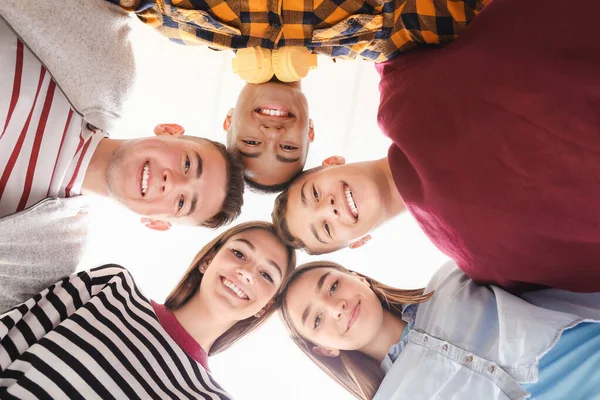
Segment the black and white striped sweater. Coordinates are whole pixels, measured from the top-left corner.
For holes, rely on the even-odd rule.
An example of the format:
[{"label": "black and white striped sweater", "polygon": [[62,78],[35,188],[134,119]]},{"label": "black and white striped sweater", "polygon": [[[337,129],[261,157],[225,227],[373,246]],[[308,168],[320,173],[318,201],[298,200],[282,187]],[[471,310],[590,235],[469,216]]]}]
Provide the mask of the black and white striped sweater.
[{"label": "black and white striped sweater", "polygon": [[229,400],[230,396],[214,381],[209,372],[185,353],[161,326],[149,300],[141,294],[127,270],[115,265],[108,265],[74,275],[59,282],[18,306],[0,316],[0,398],[5,399],[194,399]]}]

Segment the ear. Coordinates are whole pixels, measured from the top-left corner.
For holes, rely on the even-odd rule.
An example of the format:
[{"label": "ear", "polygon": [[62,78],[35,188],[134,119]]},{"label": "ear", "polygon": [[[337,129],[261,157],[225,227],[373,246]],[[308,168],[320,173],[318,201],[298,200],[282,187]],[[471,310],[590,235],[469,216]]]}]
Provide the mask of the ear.
[{"label": "ear", "polygon": [[261,317],[272,307],[274,303],[274,299],[271,299],[260,311],[253,315],[257,318],[259,318]]},{"label": "ear", "polygon": [[355,249],[360,247],[364,245],[369,241],[372,239],[371,235],[367,235],[362,238],[350,244],[349,246],[351,249]]},{"label": "ear", "polygon": [[223,122],[223,129],[224,131],[228,131],[231,125],[232,117],[234,110],[234,108],[231,108],[228,112]]},{"label": "ear", "polygon": [[308,136],[309,140],[311,143],[314,142],[314,138],[315,136],[314,131],[314,127],[313,120],[311,119],[309,119],[309,127]]},{"label": "ear", "polygon": [[340,353],[340,349],[331,349],[323,347],[317,346],[313,346],[311,350],[315,354],[320,356],[329,357],[338,357]]},{"label": "ear", "polygon": [[368,280],[364,277],[353,271],[352,270],[351,275],[352,275],[358,278],[360,282],[364,284],[365,285],[370,288],[371,286]]},{"label": "ear", "polygon": [[185,131],[183,127],[177,124],[157,124],[154,129],[154,133],[158,136],[166,135],[178,137],[183,135]]},{"label": "ear", "polygon": [[158,231],[166,231],[170,229],[171,225],[169,222],[142,217],[140,221],[143,224],[148,228]]},{"label": "ear", "polygon": [[323,159],[322,165],[325,166],[333,166],[344,165],[345,163],[345,158],[341,156],[332,156],[328,158],[324,160]]}]

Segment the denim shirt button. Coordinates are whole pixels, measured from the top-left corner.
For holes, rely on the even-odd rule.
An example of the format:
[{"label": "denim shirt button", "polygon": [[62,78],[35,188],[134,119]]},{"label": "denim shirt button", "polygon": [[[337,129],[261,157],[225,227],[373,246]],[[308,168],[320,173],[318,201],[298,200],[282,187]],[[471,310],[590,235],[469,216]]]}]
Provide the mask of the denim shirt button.
[{"label": "denim shirt button", "polygon": [[489,373],[493,373],[495,371],[495,367],[492,365],[488,367],[488,371]]},{"label": "denim shirt button", "polygon": [[445,343],[442,347],[443,352],[444,351],[447,351],[448,349],[448,345],[446,344]]},{"label": "denim shirt button", "polygon": [[423,340],[426,344],[428,342],[428,338],[426,335]]},{"label": "denim shirt button", "polygon": [[473,361],[473,357],[471,356],[467,356],[465,359],[465,360],[467,363],[471,363]]}]

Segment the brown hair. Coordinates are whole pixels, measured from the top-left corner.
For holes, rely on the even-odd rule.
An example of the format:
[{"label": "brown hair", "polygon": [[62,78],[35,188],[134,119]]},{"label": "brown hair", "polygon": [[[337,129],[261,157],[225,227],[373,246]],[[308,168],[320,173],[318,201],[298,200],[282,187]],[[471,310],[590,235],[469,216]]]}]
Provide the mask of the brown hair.
[{"label": "brown hair", "polygon": [[319,166],[305,171],[296,177],[293,182],[291,182],[289,186],[277,196],[274,202],[274,207],[271,215],[274,226],[279,236],[284,243],[296,249],[301,249],[312,255],[318,255],[323,253],[310,251],[302,240],[292,235],[289,229],[286,217],[288,206],[289,187],[299,180],[311,173],[317,172],[323,168],[323,166]]},{"label": "brown hair", "polygon": [[[294,327],[288,310],[286,297],[290,288],[301,275],[311,270],[322,268],[328,268],[337,270],[347,274],[353,272],[335,263],[323,261],[318,261],[302,265],[289,277],[281,290],[277,303],[281,317],[291,338],[302,351],[320,368],[357,398],[363,400],[369,400],[373,398],[385,375],[381,369],[379,363],[371,357],[359,351],[340,351],[339,357],[326,357],[317,355],[311,350],[314,344],[301,336]],[[409,290],[398,289],[384,284],[366,276],[357,274],[368,281],[371,289],[377,296],[383,309],[400,318],[403,304],[418,304],[429,300],[434,292],[424,294],[424,288]]]},{"label": "brown hair", "polygon": [[[272,224],[262,221],[253,221],[237,225],[220,234],[210,242],[203,247],[196,255],[190,266],[174,289],[168,296],[165,302],[165,307],[170,310],[176,310],[184,305],[200,288],[203,276],[198,267],[204,262],[214,257],[217,253],[230,238],[245,231],[257,229],[264,230],[270,233],[279,240]],[[226,349],[244,336],[260,326],[267,320],[274,311],[276,307],[270,307],[261,317],[257,318],[253,316],[244,320],[239,321],[216,340],[210,349],[209,355],[214,355]],[[295,267],[296,261],[295,251],[291,247],[286,245],[286,250],[288,255],[287,264],[283,277],[284,279],[292,273]]]},{"label": "brown hair", "polygon": [[227,176],[227,180],[226,184],[227,188],[225,199],[219,212],[215,215],[201,224],[202,226],[214,229],[230,223],[240,215],[243,202],[244,184],[242,172],[243,166],[239,153],[235,150],[227,150],[224,144],[212,140],[206,139],[214,145],[224,157],[226,162]]}]

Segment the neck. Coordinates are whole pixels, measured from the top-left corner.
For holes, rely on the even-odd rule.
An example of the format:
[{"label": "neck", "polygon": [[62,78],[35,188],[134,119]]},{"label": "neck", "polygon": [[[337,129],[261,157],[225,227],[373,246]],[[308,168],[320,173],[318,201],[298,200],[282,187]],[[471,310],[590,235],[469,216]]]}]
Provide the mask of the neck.
[{"label": "neck", "polygon": [[230,328],[234,325],[234,322],[223,318],[222,316],[211,313],[209,309],[202,304],[196,296],[181,307],[173,312],[176,318],[182,326],[199,345],[208,353],[209,353],[212,346],[217,339]]},{"label": "neck", "polygon": [[406,209],[405,205],[396,187],[387,157],[379,160],[373,161],[374,165],[375,178],[378,183],[382,195],[383,213],[383,222],[388,220],[396,216]]},{"label": "neck", "polygon": [[399,341],[406,324],[400,317],[392,314],[388,311],[384,311],[384,315],[381,328],[375,338],[366,346],[360,349],[361,352],[377,360],[377,362],[381,363],[387,354],[390,348]]},{"label": "neck", "polygon": [[94,194],[104,196],[108,196],[108,191],[106,179],[106,173],[111,157],[116,150],[124,141],[105,138],[98,145],[91,159],[87,169],[82,187],[82,194]]}]

